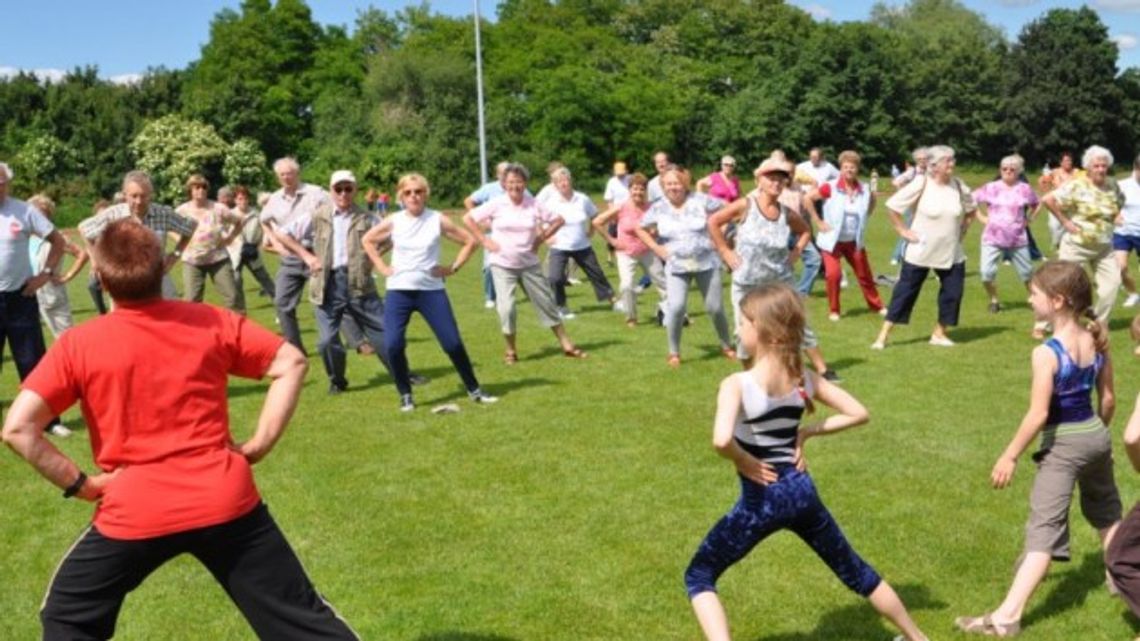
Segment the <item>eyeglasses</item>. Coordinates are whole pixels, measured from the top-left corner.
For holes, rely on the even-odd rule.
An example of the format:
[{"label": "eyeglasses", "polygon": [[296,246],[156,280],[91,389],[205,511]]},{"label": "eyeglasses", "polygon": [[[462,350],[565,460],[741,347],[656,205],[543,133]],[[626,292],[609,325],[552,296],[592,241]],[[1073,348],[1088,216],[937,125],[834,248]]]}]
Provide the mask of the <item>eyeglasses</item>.
[{"label": "eyeglasses", "polygon": [[339,185],[334,187],[333,191],[338,194],[354,193],[356,187],[352,185]]},{"label": "eyeglasses", "polygon": [[402,192],[401,195],[406,197],[409,196],[421,196],[421,197],[426,195],[426,189],[422,188],[418,188],[416,189],[407,189]]}]

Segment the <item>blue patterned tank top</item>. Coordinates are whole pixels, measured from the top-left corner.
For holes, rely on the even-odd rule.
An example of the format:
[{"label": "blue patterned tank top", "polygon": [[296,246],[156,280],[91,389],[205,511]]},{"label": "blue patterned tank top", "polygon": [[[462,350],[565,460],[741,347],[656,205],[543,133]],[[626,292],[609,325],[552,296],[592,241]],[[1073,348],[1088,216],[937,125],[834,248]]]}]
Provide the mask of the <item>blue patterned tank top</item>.
[{"label": "blue patterned tank top", "polygon": [[1054,426],[1062,424],[1087,422],[1096,416],[1091,399],[1098,375],[1104,363],[1104,354],[1097,353],[1092,364],[1079,368],[1060,341],[1051,337],[1045,344],[1053,351],[1058,360],[1058,369],[1053,378],[1053,390],[1045,425]]}]

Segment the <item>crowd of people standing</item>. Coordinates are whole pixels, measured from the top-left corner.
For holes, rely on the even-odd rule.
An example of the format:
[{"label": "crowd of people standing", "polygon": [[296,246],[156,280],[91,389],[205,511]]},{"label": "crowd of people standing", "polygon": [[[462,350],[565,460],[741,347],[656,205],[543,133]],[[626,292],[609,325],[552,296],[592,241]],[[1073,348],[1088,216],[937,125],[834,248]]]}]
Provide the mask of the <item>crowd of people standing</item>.
[{"label": "crowd of people standing", "polygon": [[[248,187],[224,187],[211,199],[208,179],[195,174],[186,181],[187,201],[174,209],[154,202],[150,176],[134,170],[123,178],[121,197],[78,225],[83,244],[70,241],[50,223],[55,204],[41,195],[25,203],[6,194],[13,171],[0,163],[0,213],[15,231],[0,259],[5,329],[21,379],[29,378],[47,350],[37,315],[76,352],[51,358],[53,370],[29,380],[41,399],[25,398],[5,427],[5,439],[30,461],[38,455],[37,433],[68,434],[56,416],[74,401],[74,371],[59,369],[93,346],[91,332],[72,333],[66,287],[90,259],[94,280],[125,313],[138,313],[140,301],[178,298],[168,272],[181,261],[185,301],[201,302],[209,279],[232,316],[191,319],[180,308],[148,307],[148,321],[192,323],[239,343],[230,333],[247,309],[240,273],[253,273],[261,294],[271,298],[284,343],[257,332],[231,372],[295,380],[304,350],[298,311],[306,286],[319,336],[316,348],[334,396],[346,390],[346,348],[367,347],[394,384],[401,412],[416,410],[413,387],[428,383],[408,363],[406,333],[413,311],[423,316],[475,404],[498,402],[479,383],[445,286],[482,249],[484,300],[498,315],[506,365],[520,363],[516,297],[520,288],[566,358],[587,359],[568,332],[570,267],[581,269],[597,301],[621,313],[630,329],[639,327],[638,295],[652,289],[670,368],[680,368],[690,289],[696,288],[721,354],[743,367],[721,385],[714,431],[716,451],[732,461],[742,480],[741,502],[708,533],[684,576],[695,613],[708,639],[728,639],[727,619],[716,593],[716,578],[771,532],[789,528],[806,540],[848,587],[866,598],[911,641],[926,639],[891,588],[852,548],[819,498],[803,466],[804,441],[860,425],[869,414],[823,357],[820,333],[807,320],[803,303],[822,269],[830,322],[840,322],[845,260],[871,313],[885,317],[870,349],[883,351],[897,325],[907,324],[931,273],[938,278],[937,319],[928,341],[933,347],[952,348],[966,284],[966,230],[975,219],[982,224],[979,271],[991,314],[1005,311],[995,284],[998,265],[1009,260],[1030,296],[1036,338],[1053,337],[1034,350],[1032,407],[992,472],[994,487],[1007,486],[1017,460],[1039,433],[1043,439],[1025,547],[1010,594],[994,613],[957,619],[962,631],[1000,636],[1016,635],[1024,605],[1054,559],[1068,554],[1068,528],[1056,525],[1079,483],[1086,517],[1098,530],[1108,555],[1109,585],[1140,605],[1140,559],[1129,541],[1140,541],[1140,511],[1123,518],[1106,427],[1114,412],[1112,369],[1102,336],[1121,286],[1129,292],[1125,307],[1140,301],[1127,271],[1129,253],[1140,250],[1140,156],[1129,179],[1118,182],[1110,175],[1114,160],[1107,148],[1090,146],[1075,169],[1071,153],[1033,189],[1024,177],[1024,161],[1014,153],[1002,159],[997,179],[973,189],[957,175],[954,149],[938,144],[914,150],[914,165],[895,178],[885,217],[900,241],[889,263],[899,268],[886,303],[880,295],[866,240],[879,194],[876,181],[863,181],[861,155],[848,149],[832,165],[817,147],[798,166],[776,149],[757,163],[753,190],[741,183],[733,156],[721,157],[718,170],[697,180],[663,152],[655,153],[652,179],[616,161],[600,208],[574,185],[571,169],[556,163],[548,167],[549,183],[532,196],[530,171],[519,163],[501,162],[495,179],[470,193],[459,221],[429,206],[429,178],[410,172],[399,179],[391,213],[373,189],[362,207],[357,177],[348,169],[332,172],[327,189],[301,181],[301,167],[294,158],[281,158],[272,166],[281,188],[252,204]],[[354,634],[319,602],[302,570],[282,575],[305,593],[304,603],[245,606],[266,630],[308,617],[338,638]],[[91,478],[59,461],[36,468],[70,494],[98,500],[115,469]],[[1057,259],[1034,271],[1035,245],[1028,225],[1043,208],[1051,215]],[[210,523],[275,529],[266,513],[244,522],[258,501],[250,483],[235,509]],[[61,635],[82,605],[73,595],[53,592],[53,624]],[[597,231],[618,269],[618,288],[611,286],[591,238]],[[1134,417],[1125,436],[1129,454],[1140,470],[1140,418]],[[837,413],[813,425],[801,424],[817,400]],[[135,243],[154,265],[131,262],[120,243]],[[279,435],[278,431],[242,456],[255,463]],[[276,278],[270,278],[260,252],[279,254]],[[445,239],[459,247],[453,261],[443,262],[440,242]],[[105,421],[113,406],[86,409],[89,421]],[[101,611],[92,625],[113,628],[114,615]],[[64,574],[58,585],[73,588],[85,579]],[[148,231],[143,237],[121,229],[136,222]],[[733,324],[722,299],[727,275]],[[106,331],[126,331],[116,324],[128,316],[114,315]],[[282,538],[277,558],[292,556]],[[147,279],[126,272],[154,268]],[[375,273],[384,277],[384,296],[377,290]],[[277,606],[294,612],[268,615]]]}]

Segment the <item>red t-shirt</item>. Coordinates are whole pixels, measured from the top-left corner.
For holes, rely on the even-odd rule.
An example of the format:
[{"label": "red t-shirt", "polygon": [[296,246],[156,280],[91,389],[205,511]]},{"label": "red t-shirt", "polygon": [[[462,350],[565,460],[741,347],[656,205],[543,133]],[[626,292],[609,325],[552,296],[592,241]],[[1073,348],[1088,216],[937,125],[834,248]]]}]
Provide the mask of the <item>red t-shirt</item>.
[{"label": "red t-shirt", "polygon": [[227,395],[228,375],[262,378],[284,340],[234,312],[202,304],[153,300],[134,304],[121,304],[110,314],[85,322],[62,334],[21,387],[41,396],[57,416],[79,400],[87,424],[95,462],[104,471],[123,469],[106,490],[95,511],[94,526],[108,538],[133,540],[150,538],[227,522],[255,508],[260,500],[247,459],[230,448]]}]

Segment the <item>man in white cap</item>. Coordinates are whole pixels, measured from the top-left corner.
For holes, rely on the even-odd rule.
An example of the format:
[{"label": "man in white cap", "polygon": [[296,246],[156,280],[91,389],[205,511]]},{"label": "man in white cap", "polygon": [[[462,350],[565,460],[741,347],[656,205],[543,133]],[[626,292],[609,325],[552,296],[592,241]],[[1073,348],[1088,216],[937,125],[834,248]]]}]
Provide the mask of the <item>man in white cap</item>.
[{"label": "man in white cap", "polygon": [[[329,394],[337,394],[347,389],[345,349],[337,337],[342,320],[347,313],[362,328],[372,346],[383,346],[383,306],[372,277],[372,264],[363,249],[362,237],[379,219],[355,203],[357,184],[354,174],[346,169],[333,172],[330,182],[332,201],[318,205],[311,215],[298,217],[287,226],[278,229],[277,238],[287,250],[298,257],[309,270],[309,298],[315,308],[319,337],[318,350],[330,381]],[[382,350],[375,351],[385,368],[391,372]],[[423,377],[412,374],[412,384],[427,382]]]}]

